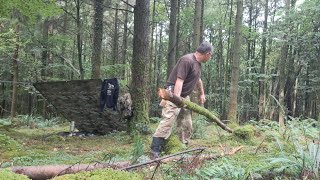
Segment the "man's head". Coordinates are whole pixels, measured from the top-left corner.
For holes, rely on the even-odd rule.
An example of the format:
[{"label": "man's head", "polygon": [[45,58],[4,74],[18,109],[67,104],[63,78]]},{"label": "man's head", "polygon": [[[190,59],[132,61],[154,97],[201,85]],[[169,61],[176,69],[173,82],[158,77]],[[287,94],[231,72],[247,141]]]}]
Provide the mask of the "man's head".
[{"label": "man's head", "polygon": [[205,41],[201,43],[196,50],[197,58],[198,61],[201,62],[207,62],[211,57],[213,53],[213,48],[211,44],[209,42]]}]

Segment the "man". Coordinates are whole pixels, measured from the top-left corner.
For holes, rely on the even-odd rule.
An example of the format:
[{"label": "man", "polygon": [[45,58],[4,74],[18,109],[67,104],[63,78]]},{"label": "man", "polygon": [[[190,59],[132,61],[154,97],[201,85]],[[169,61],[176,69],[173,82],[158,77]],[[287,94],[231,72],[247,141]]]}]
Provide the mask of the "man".
[{"label": "man", "polygon": [[[166,84],[165,88],[173,91],[176,96],[180,96],[186,99],[190,99],[189,96],[195,87],[198,86],[200,94],[199,98],[200,104],[204,104],[206,100],[205,97],[202,80],[200,79],[201,73],[201,63],[207,62],[211,57],[213,52],[213,48],[211,44],[207,42],[202,42],[198,47],[195,53],[188,54],[181,57],[171,72]],[[160,104],[163,107],[162,112],[162,118],[159,125],[154,133],[153,138],[151,145],[151,151],[150,158],[153,159],[158,158],[160,154],[164,144],[164,140],[170,136],[175,121],[177,121],[177,129],[178,135],[183,144],[187,144],[192,134],[192,126],[191,111],[184,108],[178,108],[176,105],[169,101],[162,100]]]}]

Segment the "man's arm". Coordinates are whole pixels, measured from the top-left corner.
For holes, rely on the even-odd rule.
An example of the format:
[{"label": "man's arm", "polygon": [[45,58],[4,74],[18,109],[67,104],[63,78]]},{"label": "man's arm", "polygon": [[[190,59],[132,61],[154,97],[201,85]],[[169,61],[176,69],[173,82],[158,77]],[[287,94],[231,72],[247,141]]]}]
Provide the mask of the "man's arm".
[{"label": "man's arm", "polygon": [[200,104],[204,104],[206,100],[202,81],[199,77],[199,80],[197,84],[198,85],[198,89],[200,94],[199,99]]},{"label": "man's arm", "polygon": [[175,83],[174,90],[174,94],[179,97],[180,97],[182,90],[182,88],[184,80],[183,80],[179,78],[178,77]]}]

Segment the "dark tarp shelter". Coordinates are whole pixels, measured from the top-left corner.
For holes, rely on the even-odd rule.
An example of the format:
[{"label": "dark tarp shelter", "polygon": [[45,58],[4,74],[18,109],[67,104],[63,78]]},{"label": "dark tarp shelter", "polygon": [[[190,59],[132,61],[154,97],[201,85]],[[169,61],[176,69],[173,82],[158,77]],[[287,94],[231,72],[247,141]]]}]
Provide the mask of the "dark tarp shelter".
[{"label": "dark tarp shelter", "polygon": [[[70,121],[75,121],[75,126],[79,131],[83,132],[99,134],[106,134],[115,131],[121,131],[126,130],[127,126],[127,121],[125,117],[118,111],[114,111],[106,107],[103,112],[99,112],[99,100],[102,80],[98,79],[93,79],[91,80],[78,80],[66,81],[44,82],[40,82],[34,83],[34,87],[46,98],[48,102],[52,104],[56,109],[56,111]],[[121,107],[118,109],[126,109],[131,111],[131,103],[128,107]],[[123,99],[120,94],[119,100]]]}]

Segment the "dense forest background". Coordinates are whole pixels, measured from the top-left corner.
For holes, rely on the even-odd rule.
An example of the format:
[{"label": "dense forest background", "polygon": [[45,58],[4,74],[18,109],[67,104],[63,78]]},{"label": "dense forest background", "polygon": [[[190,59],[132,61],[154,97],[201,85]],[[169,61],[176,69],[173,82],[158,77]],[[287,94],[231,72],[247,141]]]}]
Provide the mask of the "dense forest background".
[{"label": "dense forest background", "polygon": [[282,125],[293,117],[308,117],[318,120],[320,105],[320,0],[297,1],[293,0],[219,0],[212,1],[198,0],[136,0],[60,0],[51,1],[37,0],[22,1],[18,0],[0,0],[0,118],[14,117],[18,114],[41,115],[45,117],[56,116],[54,109],[32,86],[34,82],[105,78],[118,78],[123,90],[130,86],[137,121],[148,122],[148,117],[159,115],[158,108],[159,99],[156,94],[156,89],[163,86],[169,72],[179,57],[186,53],[194,52],[197,45],[204,40],[211,42],[214,47],[213,59],[203,65],[202,79],[204,84],[207,101],[205,107],[219,114],[221,118],[240,123],[250,120],[268,119],[278,121]]}]

